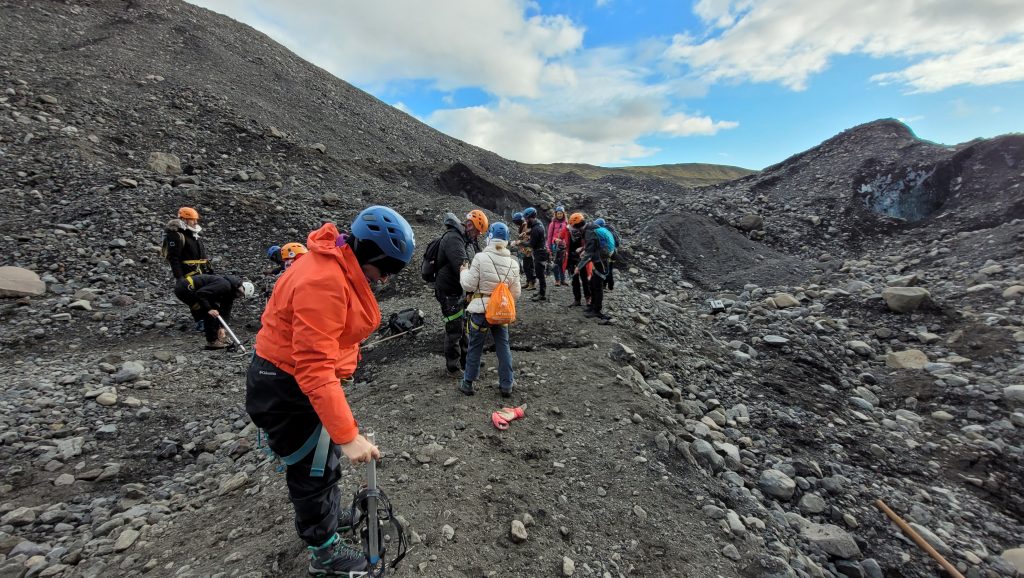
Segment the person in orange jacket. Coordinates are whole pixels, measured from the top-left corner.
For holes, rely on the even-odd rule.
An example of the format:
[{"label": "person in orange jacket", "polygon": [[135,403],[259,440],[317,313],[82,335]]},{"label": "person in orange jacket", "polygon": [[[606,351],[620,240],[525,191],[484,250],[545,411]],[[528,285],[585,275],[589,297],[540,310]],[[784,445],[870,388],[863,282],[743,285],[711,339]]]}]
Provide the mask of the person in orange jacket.
[{"label": "person in orange jacket", "polygon": [[361,435],[341,385],[350,381],[358,363],[360,344],[378,328],[382,316],[370,285],[398,273],[412,258],[415,242],[412,229],[403,217],[388,207],[372,206],[358,214],[348,233],[342,234],[329,222],[307,236],[308,252],[281,277],[261,318],[262,328],[257,335],[254,356],[246,377],[246,411],[261,430],[269,446],[285,462],[289,494],[295,513],[295,527],[311,552],[309,574],[319,576],[344,576],[367,569],[365,555],[340,541],[338,528],[347,524],[341,506],[340,478],[342,454],[354,465],[380,458],[380,450]]}]

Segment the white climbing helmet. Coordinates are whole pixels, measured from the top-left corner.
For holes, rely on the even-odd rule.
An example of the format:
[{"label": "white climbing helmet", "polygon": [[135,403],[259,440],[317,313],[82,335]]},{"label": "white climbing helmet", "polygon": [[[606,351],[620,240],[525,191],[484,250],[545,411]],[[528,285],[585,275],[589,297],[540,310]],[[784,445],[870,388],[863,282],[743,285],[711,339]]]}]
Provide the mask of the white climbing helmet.
[{"label": "white climbing helmet", "polygon": [[255,287],[253,283],[249,281],[243,281],[241,285],[242,292],[244,298],[252,298],[255,294]]}]

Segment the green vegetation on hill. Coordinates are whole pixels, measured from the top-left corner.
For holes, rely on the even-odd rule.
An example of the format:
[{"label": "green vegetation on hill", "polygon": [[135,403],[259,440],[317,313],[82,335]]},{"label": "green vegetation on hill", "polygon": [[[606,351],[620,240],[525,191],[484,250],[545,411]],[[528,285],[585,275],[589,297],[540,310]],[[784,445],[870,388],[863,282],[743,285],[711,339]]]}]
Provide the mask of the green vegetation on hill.
[{"label": "green vegetation on hill", "polygon": [[529,164],[525,165],[530,172],[551,177],[569,173],[575,173],[585,178],[593,180],[612,175],[622,175],[656,177],[675,182],[685,186],[694,186],[709,185],[740,178],[757,172],[735,166],[695,163],[688,163],[610,168],[578,163],[555,163],[553,164]]}]

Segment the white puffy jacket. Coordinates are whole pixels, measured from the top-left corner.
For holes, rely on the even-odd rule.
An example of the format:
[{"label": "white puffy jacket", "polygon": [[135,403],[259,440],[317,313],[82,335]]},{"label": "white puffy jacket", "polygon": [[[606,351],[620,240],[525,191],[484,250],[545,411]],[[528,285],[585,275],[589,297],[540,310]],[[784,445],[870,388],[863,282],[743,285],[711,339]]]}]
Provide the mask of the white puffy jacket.
[{"label": "white puffy jacket", "polygon": [[521,294],[520,271],[518,261],[512,257],[507,247],[507,242],[499,240],[491,240],[483,250],[475,255],[469,267],[461,271],[460,280],[463,290],[483,296],[474,295],[466,310],[470,313],[484,313],[491,294],[500,282],[505,281],[509,287],[513,296],[517,301]]}]

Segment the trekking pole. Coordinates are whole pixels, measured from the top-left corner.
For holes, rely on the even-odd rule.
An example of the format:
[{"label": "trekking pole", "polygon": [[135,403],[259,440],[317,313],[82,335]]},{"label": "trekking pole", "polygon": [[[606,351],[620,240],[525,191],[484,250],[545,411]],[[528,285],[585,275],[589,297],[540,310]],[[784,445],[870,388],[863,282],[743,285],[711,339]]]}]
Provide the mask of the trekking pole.
[{"label": "trekking pole", "polygon": [[[367,467],[367,474],[366,507],[369,555],[369,563],[372,569],[380,562],[380,529],[378,519],[378,495],[376,475],[376,460],[371,457]],[[375,433],[366,433],[366,439],[371,444],[375,444]]]},{"label": "trekking pole", "polygon": [[370,348],[379,344],[404,335],[413,333],[422,329],[426,326],[424,324],[420,326],[385,338],[384,338],[371,342],[363,346],[364,349]]},{"label": "trekking pole", "polygon": [[240,350],[244,354],[246,351],[244,346],[229,326],[222,316],[218,315],[216,318],[229,335]]}]

